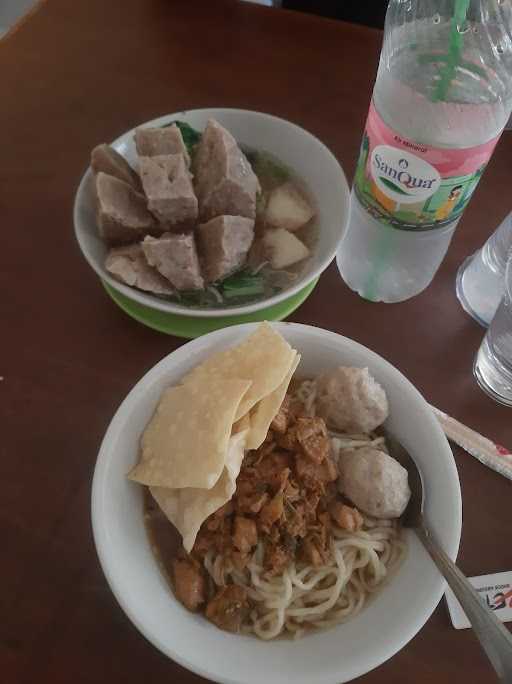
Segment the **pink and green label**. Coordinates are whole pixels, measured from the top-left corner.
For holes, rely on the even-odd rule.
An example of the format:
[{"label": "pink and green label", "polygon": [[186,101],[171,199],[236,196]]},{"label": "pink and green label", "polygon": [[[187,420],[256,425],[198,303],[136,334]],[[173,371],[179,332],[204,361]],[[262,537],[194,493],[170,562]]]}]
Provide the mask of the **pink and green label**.
[{"label": "pink and green label", "polygon": [[404,230],[429,230],[447,225],[460,216],[468,203],[498,140],[499,136],[481,145],[462,149],[436,148],[404,138],[385,124],[377,112],[372,101],[362,142],[354,183],[355,192],[359,200],[372,216],[385,223]]}]

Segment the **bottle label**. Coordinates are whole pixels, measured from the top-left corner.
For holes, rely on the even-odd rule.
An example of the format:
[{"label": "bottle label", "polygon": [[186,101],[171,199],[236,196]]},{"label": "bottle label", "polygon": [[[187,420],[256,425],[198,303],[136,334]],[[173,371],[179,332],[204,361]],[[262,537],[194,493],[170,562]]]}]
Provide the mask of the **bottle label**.
[{"label": "bottle label", "polygon": [[419,231],[435,229],[451,223],[461,215],[470,199],[498,140],[499,135],[488,142],[474,147],[453,149],[433,147],[404,138],[385,124],[379,115],[372,101],[367,120],[355,176],[354,187],[358,199],[371,215],[382,222],[402,230]]}]

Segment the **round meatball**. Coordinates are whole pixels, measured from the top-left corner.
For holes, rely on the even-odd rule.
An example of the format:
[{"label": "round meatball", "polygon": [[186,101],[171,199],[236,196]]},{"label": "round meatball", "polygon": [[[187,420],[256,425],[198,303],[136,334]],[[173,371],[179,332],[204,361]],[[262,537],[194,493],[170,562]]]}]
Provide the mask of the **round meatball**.
[{"label": "round meatball", "polygon": [[318,377],[316,404],[317,414],[325,420],[328,425],[343,432],[364,433],[370,432],[385,421],[389,413],[387,397],[384,390],[369,373],[368,368],[340,367]]},{"label": "round meatball", "polygon": [[384,452],[371,447],[342,450],[339,455],[339,473],[338,486],[341,493],[347,497],[357,508],[373,517],[386,519],[399,517],[404,513],[410,498],[411,493],[409,487],[407,470],[393,458]]}]

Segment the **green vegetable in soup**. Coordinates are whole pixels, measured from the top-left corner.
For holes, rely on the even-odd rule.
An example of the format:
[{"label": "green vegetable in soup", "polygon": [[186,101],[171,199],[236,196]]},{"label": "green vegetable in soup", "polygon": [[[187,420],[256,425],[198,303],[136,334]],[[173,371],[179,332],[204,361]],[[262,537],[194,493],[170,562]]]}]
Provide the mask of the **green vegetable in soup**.
[{"label": "green vegetable in soup", "polygon": [[209,290],[199,290],[197,291],[182,291],[172,296],[171,299],[179,304],[190,307],[209,307],[214,306],[219,303]]},{"label": "green vegetable in soup", "polygon": [[208,287],[204,290],[177,292],[169,298],[181,305],[193,308],[204,307],[215,308],[230,305],[246,303],[266,294],[264,277],[259,274],[252,274],[249,270],[244,269],[215,284]]},{"label": "green vegetable in soup", "polygon": [[251,274],[246,269],[226,278],[221,284],[222,295],[227,299],[231,299],[239,297],[251,297],[264,294],[265,288],[264,278],[260,275]]},{"label": "green vegetable in soup", "polygon": [[172,121],[164,125],[163,127],[168,127],[174,124],[180,129],[185,145],[189,154],[193,152],[194,147],[198,144],[201,138],[201,133],[199,132],[187,123],[179,120],[175,120],[177,121]]},{"label": "green vegetable in soup", "polygon": [[266,189],[280,185],[290,179],[290,172],[284,164],[278,161],[269,154],[265,152],[253,151],[244,150],[248,160],[252,167],[254,172],[258,177],[263,188]]}]

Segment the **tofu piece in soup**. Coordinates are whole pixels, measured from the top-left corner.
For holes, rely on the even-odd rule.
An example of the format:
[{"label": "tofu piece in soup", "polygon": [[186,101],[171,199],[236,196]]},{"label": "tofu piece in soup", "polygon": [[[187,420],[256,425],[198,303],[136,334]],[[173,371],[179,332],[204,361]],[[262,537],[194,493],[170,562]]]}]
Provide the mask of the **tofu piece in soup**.
[{"label": "tofu piece in soup", "polygon": [[259,182],[248,161],[232,135],[212,118],[208,123],[197,149],[194,166],[195,178],[195,188],[198,196],[200,217],[204,221],[216,216],[223,215],[241,216],[254,219],[256,212],[256,195],[261,190]]},{"label": "tofu piece in soup", "polygon": [[205,279],[209,282],[214,282],[222,279],[243,265],[254,238],[254,220],[239,216],[220,216],[198,226],[197,233],[198,250],[202,260]]},{"label": "tofu piece in soup", "polygon": [[95,183],[97,198],[97,221],[99,233],[108,245],[117,245],[133,243],[157,228],[156,221],[147,208],[146,199],[143,195],[134,190],[132,186],[125,182],[100,171],[96,176]]},{"label": "tofu piece in soup", "polygon": [[310,253],[309,249],[292,233],[285,229],[281,228],[276,230],[270,230],[266,231],[263,237],[263,243],[265,248],[265,252],[273,269],[282,269],[292,265],[301,261],[308,257]]},{"label": "tofu piece in soup", "polygon": [[105,262],[105,268],[114,278],[127,285],[135,287],[139,289],[157,294],[164,294],[168,295],[173,293],[173,289],[168,280],[161,275],[156,269],[149,265],[144,255],[143,250],[140,244],[119,247],[111,249],[107,255]]},{"label": "tofu piece in soup", "polygon": [[190,158],[180,130],[174,123],[170,126],[150,128],[137,128],[134,136],[136,149],[139,156],[151,157],[155,156],[164,155],[183,154],[187,165],[190,165]]},{"label": "tofu piece in soup", "polygon": [[313,208],[304,196],[292,182],[287,182],[282,185],[274,189],[269,195],[265,211],[265,220],[268,225],[278,228],[283,228],[289,231],[296,231],[310,221],[314,214]]},{"label": "tofu piece in soup", "polygon": [[169,226],[178,226],[191,225],[196,221],[198,213],[198,203],[193,189],[191,177],[183,153],[140,158],[140,172],[144,191],[148,200],[148,208],[162,224]]},{"label": "tofu piece in soup", "polygon": [[100,144],[93,149],[91,155],[91,169],[96,176],[99,172],[105,173],[129,184],[137,191],[141,192],[141,182],[139,177],[122,155],[120,155],[117,151],[107,144]]},{"label": "tofu piece in soup", "polygon": [[156,239],[149,236],[144,239],[142,246],[145,256],[149,265],[155,267],[159,273],[169,280],[172,285],[178,290],[198,290],[204,288],[204,281],[201,274],[195,241],[193,234],[180,234],[167,233]]}]

